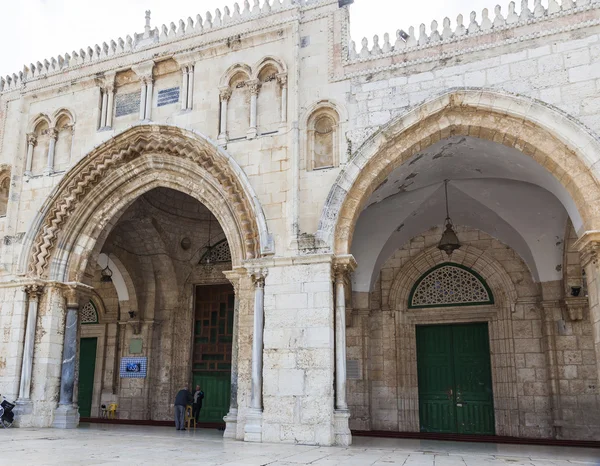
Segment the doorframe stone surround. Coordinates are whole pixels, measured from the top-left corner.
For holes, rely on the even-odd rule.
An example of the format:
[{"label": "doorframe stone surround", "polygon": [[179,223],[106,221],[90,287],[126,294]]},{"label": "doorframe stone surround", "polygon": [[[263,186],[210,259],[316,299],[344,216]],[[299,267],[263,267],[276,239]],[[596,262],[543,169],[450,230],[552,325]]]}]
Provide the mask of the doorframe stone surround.
[{"label": "doorframe stone surround", "polygon": [[[488,324],[495,424],[496,435],[519,437],[520,431],[516,366],[512,327],[512,312],[519,300],[516,289],[508,274],[498,262],[483,251],[471,245],[466,245],[453,253],[450,259],[434,246],[407,262],[397,274],[392,283],[389,297],[382,310],[393,312],[396,329],[397,364],[396,375],[398,390],[398,425],[401,432],[420,432],[420,426],[416,347],[416,325],[484,322]],[[473,270],[482,276],[493,292],[495,304],[464,307],[441,307],[422,309],[408,309],[410,291],[420,277],[436,266],[448,262],[460,264]]]}]

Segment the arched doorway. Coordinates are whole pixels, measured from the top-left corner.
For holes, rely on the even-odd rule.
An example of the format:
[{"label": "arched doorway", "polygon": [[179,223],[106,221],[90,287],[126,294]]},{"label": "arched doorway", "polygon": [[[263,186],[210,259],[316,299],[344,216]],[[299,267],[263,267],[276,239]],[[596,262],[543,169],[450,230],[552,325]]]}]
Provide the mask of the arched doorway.
[{"label": "arched doorway", "polygon": [[[249,307],[255,297],[251,279],[240,266],[247,259],[259,258],[274,249],[262,210],[244,174],[228,154],[197,134],[177,128],[153,125],[140,125],[130,129],[95,149],[70,171],[41,210],[26,241],[27,253],[21,259],[21,269],[47,283],[46,313],[59,317],[64,311],[63,296],[67,295],[67,329],[74,328],[70,319],[76,319],[79,310],[95,292],[106,308],[105,356],[100,379],[100,395],[93,395],[98,405],[116,401],[123,416],[134,419],[171,419],[174,393],[185,385],[191,388],[202,363],[221,379],[228,379],[212,415],[215,419],[223,417],[223,406],[237,410],[237,352],[240,339],[234,324],[235,307],[241,304]],[[59,407],[53,419],[62,426],[76,423],[76,412],[72,397],[75,368],[63,362]],[[214,323],[210,315],[208,326],[197,305],[208,292],[197,291],[207,285],[226,287],[223,316],[218,308]],[[68,355],[76,350],[76,332],[69,330],[64,335],[65,361],[76,360]],[[202,346],[206,327],[212,349]],[[212,362],[202,360],[197,351],[216,357]],[[250,362],[250,349],[244,347],[240,357]],[[140,369],[134,377],[127,373],[129,364]],[[249,381],[240,383],[239,390],[249,390]],[[235,432],[236,418],[228,414]],[[232,283],[239,286],[234,300]]]},{"label": "arched doorway", "polygon": [[[571,224],[580,238],[600,224],[594,205],[600,197],[600,190],[591,166],[598,157],[599,140],[585,129],[557,112],[534,102],[499,93],[467,90],[449,93],[431,101],[387,125],[364,144],[341,173],[326,202],[317,236],[341,258],[351,253],[358,264],[352,276],[352,310],[346,330],[348,363],[354,370],[348,382],[348,403],[351,414],[350,426],[356,430],[422,431],[419,394],[416,333],[418,326],[487,323],[491,362],[495,434],[516,436],[577,438],[584,427],[600,433],[598,423],[585,416],[585,409],[597,413],[599,408],[595,402],[578,411],[580,420],[563,407],[576,394],[565,381],[565,361],[557,357],[559,348],[577,352],[580,344],[593,347],[591,333],[600,334],[595,318],[573,321],[566,310],[571,297],[564,285],[564,247]],[[492,288],[494,296],[505,296],[492,304],[454,308],[409,309],[409,294],[421,274],[444,262],[459,263],[474,270],[490,284],[497,275],[505,277]],[[446,214],[444,180],[448,180],[449,211],[463,248],[449,257],[434,247],[439,243]],[[596,351],[586,367],[576,377],[594,387],[598,379]],[[586,316],[594,313],[597,296],[591,296]],[[468,251],[464,264],[460,258],[463,250]],[[579,342],[578,332],[590,334]],[[413,280],[403,281],[399,277],[409,274]],[[501,354],[499,364],[493,354]],[[401,290],[393,288],[402,281]]]}]

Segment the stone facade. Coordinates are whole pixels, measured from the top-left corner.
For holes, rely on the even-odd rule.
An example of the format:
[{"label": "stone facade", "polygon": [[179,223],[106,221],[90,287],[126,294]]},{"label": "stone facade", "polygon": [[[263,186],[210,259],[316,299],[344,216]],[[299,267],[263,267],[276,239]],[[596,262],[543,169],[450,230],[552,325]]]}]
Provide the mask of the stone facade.
[{"label": "stone facade", "polygon": [[[22,72],[0,79],[0,304],[0,392],[17,401],[19,425],[76,427],[78,392],[77,340],[92,337],[98,339],[91,405],[91,417],[99,416],[101,404],[118,403],[122,419],[170,420],[175,392],[190,381],[193,365],[195,286],[231,283],[236,291],[230,372],[232,392],[224,435],[242,440],[330,445],[351,443],[350,429],[413,432],[421,430],[415,326],[483,321],[488,325],[496,435],[533,438],[600,439],[600,290],[598,286],[600,115],[600,3],[592,0],[537,2],[481,15],[437,25],[362,42],[359,48],[349,39],[350,2],[330,0],[275,0],[239,6],[154,29],[148,11],[144,32],[26,66]],[[408,296],[418,278],[446,260],[468,268],[484,279],[496,300],[489,304],[411,309]],[[449,259],[436,248],[445,215],[454,220],[461,246]],[[149,359],[147,378],[120,378],[120,358],[139,354]],[[82,308],[92,302],[98,314],[97,323],[78,323]],[[226,260],[206,267],[206,257],[221,240]],[[440,186],[450,179],[445,208]],[[141,339],[141,354],[131,343]]]}]

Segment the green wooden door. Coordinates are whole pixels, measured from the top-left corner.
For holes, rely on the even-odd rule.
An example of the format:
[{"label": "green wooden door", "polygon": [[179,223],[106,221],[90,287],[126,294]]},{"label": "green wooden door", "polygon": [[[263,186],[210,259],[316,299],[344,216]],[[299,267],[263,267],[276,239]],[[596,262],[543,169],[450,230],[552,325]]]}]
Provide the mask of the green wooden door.
[{"label": "green wooden door", "polygon": [[91,412],[96,356],[97,342],[97,338],[81,338],[80,343],[79,371],[78,392],[78,398],[79,412],[81,417],[91,417]]},{"label": "green wooden door", "polygon": [[426,432],[494,435],[494,414],[489,345],[488,328],[486,323],[467,324],[420,326],[416,328],[420,419],[422,432]]},{"label": "green wooden door", "polygon": [[234,301],[234,288],[230,285],[196,286],[193,370],[193,383],[192,392],[195,391],[195,386],[199,384],[205,395],[200,416],[200,422],[222,422],[229,409],[231,388],[231,354],[233,335]]}]

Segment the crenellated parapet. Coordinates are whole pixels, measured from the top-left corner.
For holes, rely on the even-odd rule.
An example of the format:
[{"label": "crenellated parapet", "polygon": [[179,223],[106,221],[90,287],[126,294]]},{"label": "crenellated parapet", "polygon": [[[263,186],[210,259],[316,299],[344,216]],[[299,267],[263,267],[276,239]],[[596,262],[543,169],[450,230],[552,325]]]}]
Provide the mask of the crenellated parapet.
[{"label": "crenellated parapet", "polygon": [[[531,0],[521,0],[519,11],[514,1],[510,2],[505,13],[500,5],[496,5],[492,14],[486,7],[479,18],[474,10],[466,21],[462,13],[458,15],[454,25],[447,16],[440,25],[436,20],[432,21],[428,32],[425,24],[421,24],[417,32],[412,25],[407,31],[398,30],[394,38],[385,32],[382,42],[377,34],[370,43],[366,37],[362,39],[360,47],[353,41],[349,42],[348,52],[344,59],[348,63],[356,63],[399,54],[408,54],[433,47],[456,43],[476,37],[495,34],[524,26],[540,23],[557,18],[600,8],[600,0],[547,0],[547,8],[542,4],[542,0],[534,0],[531,7]],[[530,33],[514,39],[520,41],[535,38]]]},{"label": "crenellated parapet", "polygon": [[12,91],[20,88],[27,82],[43,77],[64,72],[64,71],[139,51],[161,44],[173,42],[191,37],[198,36],[227,28],[285,11],[325,3],[331,3],[333,0],[265,0],[263,4],[258,0],[244,0],[242,5],[235,3],[232,10],[226,6],[223,10],[217,9],[214,13],[208,12],[202,17],[199,13],[194,20],[189,16],[186,21],[182,19],[176,24],[171,22],[169,26],[164,25],[152,28],[150,24],[150,11],[146,11],[144,32],[131,35],[106,42],[54,57],[24,66],[22,71],[0,78],[0,93]]}]

